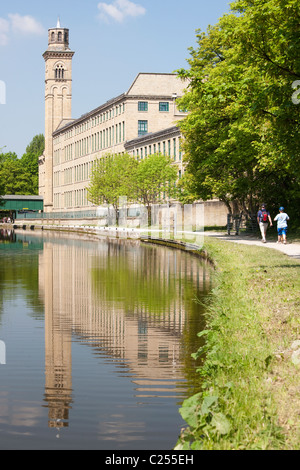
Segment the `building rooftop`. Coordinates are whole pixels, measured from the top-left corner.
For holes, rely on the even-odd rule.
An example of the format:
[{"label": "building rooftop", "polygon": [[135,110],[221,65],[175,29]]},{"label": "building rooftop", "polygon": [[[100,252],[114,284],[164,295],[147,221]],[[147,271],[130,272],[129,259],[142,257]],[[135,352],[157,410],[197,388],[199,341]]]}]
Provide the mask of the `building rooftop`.
[{"label": "building rooftop", "polygon": [[0,200],[12,200],[10,199],[19,200],[37,200],[42,201],[43,199],[43,197],[38,195],[3,195],[5,196],[0,196]]},{"label": "building rooftop", "polygon": [[160,130],[160,131],[149,133],[126,142],[124,145],[125,149],[145,142],[150,141],[156,138],[159,138],[163,136],[165,137],[180,133],[180,129],[176,126],[172,126],[172,127]]},{"label": "building rooftop", "polygon": [[[95,115],[104,111],[115,103],[122,101],[124,98],[131,99],[138,97],[145,97],[143,98],[154,97],[164,99],[172,98],[173,99],[182,94],[183,88],[185,88],[182,80],[174,73],[143,73],[138,74],[129,88],[128,91],[118,96],[107,101],[101,105],[75,119],[72,119],[67,122],[62,121],[59,125],[57,129],[53,132],[53,136],[56,136],[70,128],[75,126]],[[169,80],[171,76],[174,81],[174,88],[170,94],[170,85]],[[152,76],[152,82],[151,87],[147,79]]]}]

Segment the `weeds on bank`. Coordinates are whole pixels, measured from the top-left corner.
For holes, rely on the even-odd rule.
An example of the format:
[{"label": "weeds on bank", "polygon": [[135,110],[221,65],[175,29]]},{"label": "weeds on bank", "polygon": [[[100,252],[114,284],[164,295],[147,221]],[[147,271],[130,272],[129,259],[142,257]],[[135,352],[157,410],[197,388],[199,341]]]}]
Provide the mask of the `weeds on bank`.
[{"label": "weeds on bank", "polygon": [[206,317],[207,328],[198,335],[206,337],[205,346],[194,353],[194,359],[204,356],[204,365],[199,370],[199,379],[202,383],[202,391],[184,402],[180,412],[187,425],[183,430],[175,448],[180,449],[286,449],[299,448],[300,441],[299,430],[299,413],[298,404],[300,366],[292,363],[289,347],[294,340],[300,339],[299,290],[300,286],[299,275],[300,264],[273,250],[261,247],[239,245],[211,239],[206,241],[205,248],[216,264],[215,277],[215,287],[208,302]]}]

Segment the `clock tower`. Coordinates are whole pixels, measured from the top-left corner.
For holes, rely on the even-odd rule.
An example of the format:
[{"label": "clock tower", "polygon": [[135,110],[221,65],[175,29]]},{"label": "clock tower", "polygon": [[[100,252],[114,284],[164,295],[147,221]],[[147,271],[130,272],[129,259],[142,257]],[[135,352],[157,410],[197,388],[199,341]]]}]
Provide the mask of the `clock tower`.
[{"label": "clock tower", "polygon": [[60,126],[68,122],[72,119],[72,112],[71,108],[72,100],[72,59],[74,54],[69,47],[69,29],[63,28],[62,29],[59,18],[56,27],[48,30],[48,47],[43,55],[45,62],[45,123],[44,182],[44,208],[45,212],[51,212],[53,207],[53,132]]}]

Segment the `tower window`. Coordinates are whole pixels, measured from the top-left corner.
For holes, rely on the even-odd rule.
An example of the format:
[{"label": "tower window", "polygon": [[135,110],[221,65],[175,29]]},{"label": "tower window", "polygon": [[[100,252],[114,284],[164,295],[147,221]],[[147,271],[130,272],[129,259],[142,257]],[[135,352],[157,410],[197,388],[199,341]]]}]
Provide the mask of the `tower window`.
[{"label": "tower window", "polygon": [[55,34],[53,31],[51,34],[51,41],[54,42],[55,42]]},{"label": "tower window", "polygon": [[64,72],[65,72],[63,67],[64,66],[60,65],[56,67],[55,72],[55,79],[64,79],[64,74],[65,76]]},{"label": "tower window", "polygon": [[62,32],[58,32],[58,41],[61,42],[62,42]]}]

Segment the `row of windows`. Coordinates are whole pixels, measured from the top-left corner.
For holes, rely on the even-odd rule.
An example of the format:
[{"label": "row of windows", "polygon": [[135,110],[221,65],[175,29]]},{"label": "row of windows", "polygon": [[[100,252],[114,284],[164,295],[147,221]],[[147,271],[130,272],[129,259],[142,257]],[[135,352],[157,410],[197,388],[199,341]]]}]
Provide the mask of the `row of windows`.
[{"label": "row of windows", "polygon": [[[93,117],[89,120],[75,127],[75,136],[86,131],[117,116],[125,112],[125,103],[122,103],[99,115],[95,117]],[[148,101],[138,101],[138,111],[148,111]],[[159,112],[169,112],[169,102],[159,102]],[[64,78],[64,70],[58,67],[56,70],[56,78]],[[64,134],[64,139],[67,140],[73,136],[73,129]],[[142,129],[139,135],[143,135],[148,132]],[[59,143],[59,136],[56,137],[56,142]],[[141,121],[141,123],[145,122],[147,121]]]},{"label": "row of windows", "polygon": [[53,198],[54,208],[56,209],[61,208],[62,205],[64,208],[81,207],[91,205],[87,198],[88,198],[88,193],[86,188],[84,189],[76,190],[72,191],[68,191],[63,194],[55,193]]},{"label": "row of windows", "polygon": [[81,140],[75,144],[75,158],[87,155],[91,152],[93,152],[105,149],[121,143],[125,141],[125,122],[123,122],[110,127],[102,131],[96,133],[91,136]]},{"label": "row of windows", "polygon": [[86,162],[86,163],[74,166],[74,176],[75,182],[77,182],[89,180],[89,179],[91,175],[94,163],[95,162]]},{"label": "row of windows", "polygon": [[88,197],[88,193],[86,187],[85,189],[77,190],[74,191],[74,203],[75,207],[78,206],[86,206],[90,204],[87,198]]},{"label": "row of windows", "polygon": [[83,123],[78,126],[75,127],[75,135],[77,135],[90,129],[113,118],[122,114],[125,112],[125,103],[118,105],[95,117],[92,117],[90,120]]},{"label": "row of windows", "polygon": [[[138,111],[142,111],[144,112],[148,111],[148,102],[146,101],[139,101],[138,104]],[[159,102],[159,111],[162,112],[169,112],[169,102]]]},{"label": "row of windows", "polygon": [[148,155],[159,153],[166,155],[170,157],[175,161],[182,161],[182,152],[180,148],[180,142],[177,142],[177,138],[173,138],[166,141],[160,142],[146,146],[144,146],[138,149],[133,150],[133,156],[138,159],[142,159]]},{"label": "row of windows", "polygon": [[[61,171],[54,171],[54,177],[53,181],[54,187],[58,187],[62,184],[71,184],[74,182],[88,181],[90,179],[93,168],[95,162],[94,161],[90,162],[87,162],[73,167],[67,168]],[[62,176],[62,181],[61,179]]]},{"label": "row of windows", "polygon": [[[83,189],[75,190],[71,191],[67,191],[62,194],[58,193],[54,193],[53,199],[54,207],[55,209],[62,208],[61,205],[65,208],[82,207],[91,206],[92,204],[88,199],[88,192],[87,187]],[[178,174],[179,180],[181,177],[181,170],[179,170]],[[167,195],[164,191],[163,195],[164,199]]]},{"label": "row of windows", "polygon": [[[115,106],[115,107],[108,111],[90,119],[90,120],[83,123],[68,131],[63,135],[56,136],[54,139],[54,144],[60,144],[62,136],[66,140],[73,137],[73,135],[78,135],[102,123],[103,123],[116,116],[118,116],[125,112],[125,103]],[[61,71],[57,71],[57,76],[60,78],[63,78],[63,73],[62,69],[56,69]],[[59,77],[59,73],[61,76]]]},{"label": "row of windows", "polygon": [[64,206],[67,207],[72,207],[73,203],[73,196],[72,191],[69,191],[64,193]]},{"label": "row of windows", "polygon": [[72,172],[73,174],[72,169],[73,168],[69,168],[64,170],[64,184],[70,184],[74,181],[71,180],[73,180],[72,175],[73,177]]},{"label": "row of windows", "polygon": [[73,151],[74,145],[72,144],[68,145],[67,145],[64,150],[64,161],[69,161],[73,159]]},{"label": "row of windows", "polygon": [[110,127],[102,131],[95,133],[90,136],[80,140],[74,144],[70,144],[64,147],[64,149],[59,149],[54,151],[54,166],[67,161],[73,160],[74,158],[78,158],[100,150],[106,149],[113,146],[121,143],[125,141],[125,122],[123,122]]},{"label": "row of windows", "polygon": [[[174,138],[166,141],[156,143],[141,147],[133,150],[133,156],[139,160],[145,158],[149,155],[159,153],[169,156],[175,161],[182,161],[182,152],[180,146],[180,138]],[[60,171],[54,171],[54,187],[57,187],[61,184],[69,184],[75,182],[85,181],[89,179],[92,171],[94,162],[93,161],[80,164],[74,166],[74,174],[72,168],[68,168],[62,171],[63,175],[63,181],[60,180]],[[109,137],[111,134],[107,133],[102,135],[101,131],[100,133],[94,134],[91,139],[92,151],[98,150],[103,143],[101,139],[106,138],[105,135]],[[84,139],[76,144],[75,145],[75,151],[84,151],[88,150],[86,147],[88,139]],[[54,152],[54,165],[59,165],[59,151]],[[73,148],[73,144],[66,147],[64,153],[65,157],[69,155]]]}]

